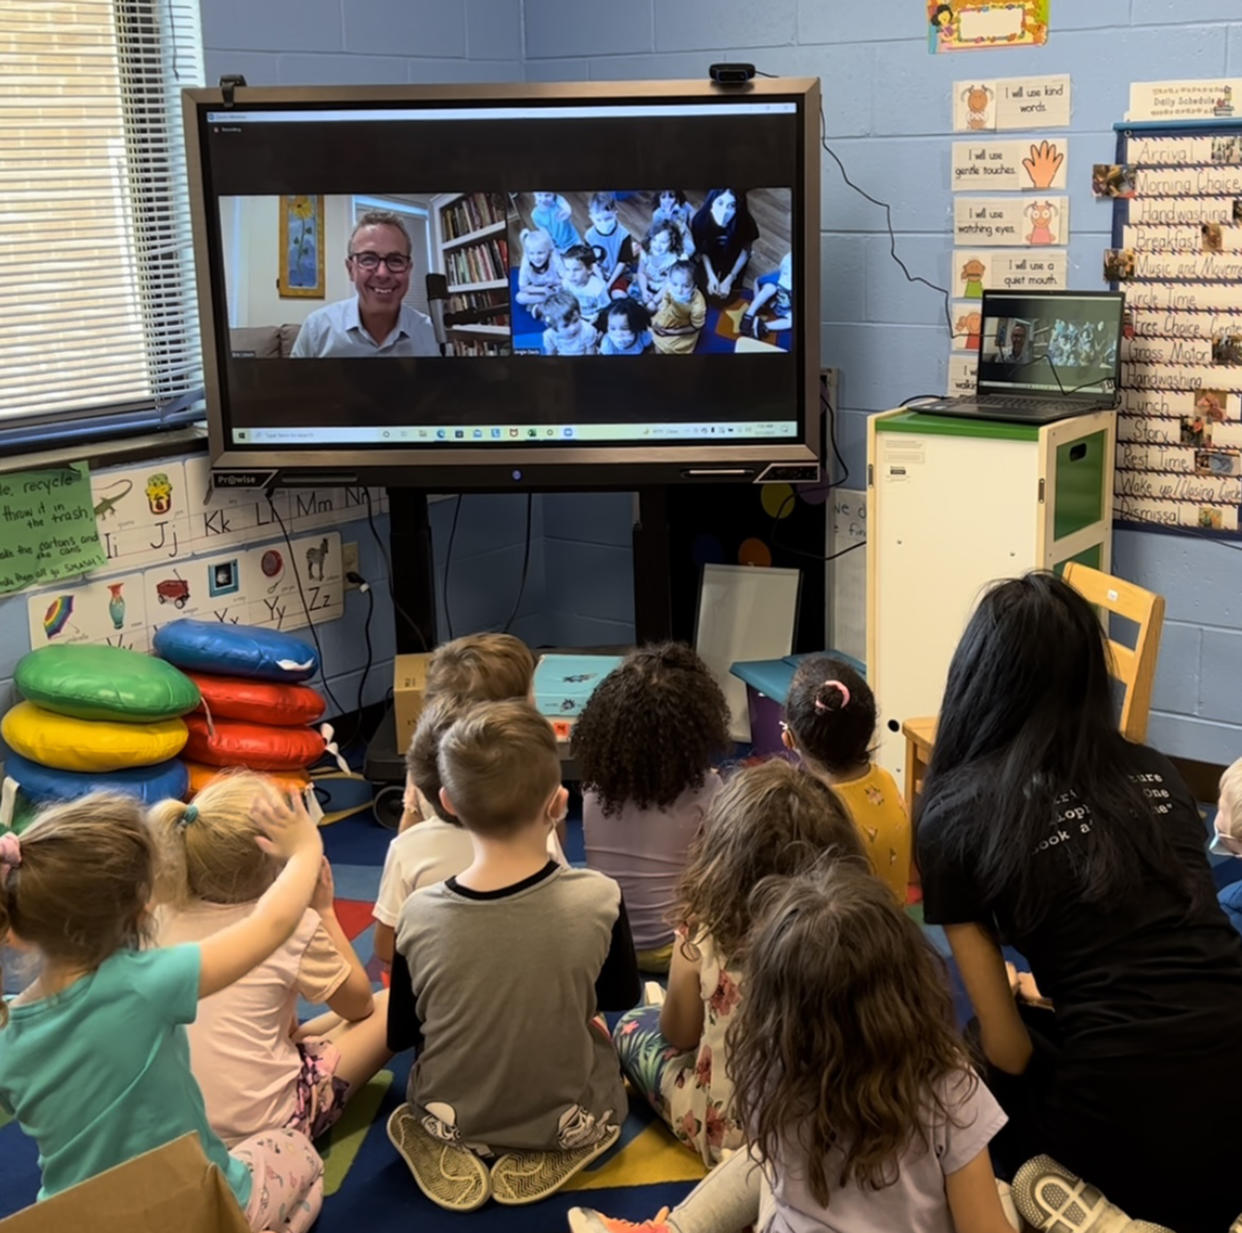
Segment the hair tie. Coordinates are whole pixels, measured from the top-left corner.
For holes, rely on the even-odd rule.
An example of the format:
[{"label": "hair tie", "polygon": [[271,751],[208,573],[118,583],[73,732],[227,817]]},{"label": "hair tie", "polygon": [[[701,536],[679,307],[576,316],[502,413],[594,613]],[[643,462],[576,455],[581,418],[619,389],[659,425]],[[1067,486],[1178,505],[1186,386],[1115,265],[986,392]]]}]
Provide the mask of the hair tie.
[{"label": "hair tie", "polygon": [[192,803],[186,806],[177,824],[181,830],[195,822],[200,814],[196,804]]},{"label": "hair tie", "polygon": [[[820,690],[834,688],[840,692],[842,699],[840,709],[847,707],[850,701],[850,692],[847,686],[835,679],[825,680]],[[829,709],[826,703],[817,697],[814,703],[815,710],[820,713],[826,713]]]},{"label": "hair tie", "polygon": [[7,870],[19,867],[22,863],[21,845],[19,837],[15,831],[8,831],[0,837],[0,865],[5,866],[7,878]]}]

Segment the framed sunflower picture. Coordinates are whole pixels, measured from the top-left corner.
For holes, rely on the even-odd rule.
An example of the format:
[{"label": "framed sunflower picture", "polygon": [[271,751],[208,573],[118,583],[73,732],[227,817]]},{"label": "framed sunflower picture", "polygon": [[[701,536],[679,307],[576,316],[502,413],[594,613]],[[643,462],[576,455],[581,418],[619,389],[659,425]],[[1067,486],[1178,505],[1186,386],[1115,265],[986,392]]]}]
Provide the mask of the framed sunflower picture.
[{"label": "framed sunflower picture", "polygon": [[324,249],[324,198],[322,194],[309,195],[280,195],[279,200],[279,250],[278,293],[281,298],[325,298]]}]

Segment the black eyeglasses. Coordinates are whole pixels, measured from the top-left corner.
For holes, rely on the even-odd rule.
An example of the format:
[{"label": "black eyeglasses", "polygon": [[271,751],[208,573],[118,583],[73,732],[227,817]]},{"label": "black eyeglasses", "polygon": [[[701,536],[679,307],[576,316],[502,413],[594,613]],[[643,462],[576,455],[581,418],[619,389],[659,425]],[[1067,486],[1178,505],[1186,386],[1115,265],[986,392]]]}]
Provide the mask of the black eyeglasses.
[{"label": "black eyeglasses", "polygon": [[379,254],[369,250],[350,254],[350,259],[366,270],[377,270],[381,262],[386,266],[391,273],[398,274],[405,272],[412,264],[411,257],[399,253]]}]

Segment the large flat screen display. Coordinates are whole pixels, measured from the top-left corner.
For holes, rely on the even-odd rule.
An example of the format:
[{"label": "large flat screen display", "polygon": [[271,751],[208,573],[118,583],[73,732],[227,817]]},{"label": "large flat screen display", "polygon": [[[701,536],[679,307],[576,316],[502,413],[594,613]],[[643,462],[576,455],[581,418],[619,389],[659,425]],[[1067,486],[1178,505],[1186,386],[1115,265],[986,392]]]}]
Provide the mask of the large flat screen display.
[{"label": "large flat screen display", "polygon": [[217,466],[260,467],[434,486],[621,486],[678,479],[780,478],[818,459],[818,82],[776,78],[741,91],[676,82],[506,87],[254,89],[185,92],[212,453]]}]

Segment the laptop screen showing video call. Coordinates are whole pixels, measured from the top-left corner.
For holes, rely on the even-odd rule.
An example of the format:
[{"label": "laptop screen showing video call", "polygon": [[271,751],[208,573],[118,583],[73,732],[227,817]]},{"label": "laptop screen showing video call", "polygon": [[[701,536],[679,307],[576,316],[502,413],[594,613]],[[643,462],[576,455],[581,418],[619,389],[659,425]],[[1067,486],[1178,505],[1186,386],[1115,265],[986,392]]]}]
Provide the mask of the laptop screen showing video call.
[{"label": "laptop screen showing video call", "polygon": [[1071,292],[1043,295],[985,292],[978,371],[979,394],[1012,394],[1087,399],[1113,396],[1119,376],[1119,349],[1124,301],[1120,294],[1075,294]]},{"label": "laptop screen showing video call", "polygon": [[802,430],[804,331],[804,254],[796,240],[802,221],[802,116],[796,100],[658,103],[252,107],[201,112],[200,129],[214,230],[212,276],[221,397],[229,443],[250,446],[521,444],[796,439]]}]

